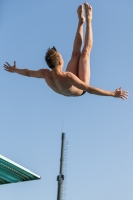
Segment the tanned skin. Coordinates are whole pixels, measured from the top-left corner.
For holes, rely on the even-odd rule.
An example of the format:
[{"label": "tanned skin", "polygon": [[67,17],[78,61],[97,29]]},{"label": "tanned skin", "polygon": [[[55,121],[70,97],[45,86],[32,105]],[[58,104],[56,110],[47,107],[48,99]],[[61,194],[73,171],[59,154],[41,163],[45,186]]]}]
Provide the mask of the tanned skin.
[{"label": "tanned skin", "polygon": [[[92,22],[92,8],[86,1],[84,4],[84,8],[83,10],[83,5],[80,5],[77,10],[78,16],[78,25],[74,42],[72,54],[71,58],[64,73],[62,70],[64,64],[63,59],[60,53],[58,52],[60,59],[58,62],[57,66],[53,69],[51,70],[42,68],[42,69],[36,71],[27,69],[21,69],[17,68],[16,63],[16,61],[14,61],[14,65],[12,67],[7,61],[4,65],[4,69],[9,72],[16,73],[25,76],[45,79],[46,82],[49,87],[55,92],[65,96],[79,96],[85,91],[91,94],[99,95],[104,96],[109,96],[116,97],[124,99],[123,100],[128,98],[128,92],[126,91],[121,90],[121,87],[113,91],[104,90],[99,88],[93,87],[89,85],[90,81],[90,55],[93,43]],[[86,29],[84,45],[84,46],[81,52],[81,48],[83,41],[83,27],[85,21],[86,23]],[[84,15],[84,10],[85,12],[85,18]]]}]

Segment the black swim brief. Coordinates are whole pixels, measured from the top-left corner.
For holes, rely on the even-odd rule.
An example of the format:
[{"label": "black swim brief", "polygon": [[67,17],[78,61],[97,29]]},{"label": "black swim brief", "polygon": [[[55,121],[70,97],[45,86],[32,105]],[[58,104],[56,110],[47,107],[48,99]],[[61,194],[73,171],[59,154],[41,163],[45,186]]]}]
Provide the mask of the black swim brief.
[{"label": "black swim brief", "polygon": [[82,92],[81,96],[85,94],[86,92],[87,91],[83,91],[83,94]]}]

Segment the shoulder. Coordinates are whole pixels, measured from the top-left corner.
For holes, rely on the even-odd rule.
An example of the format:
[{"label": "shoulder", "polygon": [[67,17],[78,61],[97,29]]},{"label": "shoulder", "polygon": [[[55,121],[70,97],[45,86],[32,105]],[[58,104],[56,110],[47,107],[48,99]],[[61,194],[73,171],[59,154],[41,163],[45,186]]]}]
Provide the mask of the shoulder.
[{"label": "shoulder", "polygon": [[66,78],[69,80],[79,80],[79,79],[76,75],[71,72],[66,72]]},{"label": "shoulder", "polygon": [[75,76],[77,76],[71,72],[65,72],[65,74],[66,78],[70,78],[70,79],[74,77]]},{"label": "shoulder", "polygon": [[43,68],[39,70],[41,75],[42,75],[43,78],[45,78],[51,74],[51,71],[48,69]]}]

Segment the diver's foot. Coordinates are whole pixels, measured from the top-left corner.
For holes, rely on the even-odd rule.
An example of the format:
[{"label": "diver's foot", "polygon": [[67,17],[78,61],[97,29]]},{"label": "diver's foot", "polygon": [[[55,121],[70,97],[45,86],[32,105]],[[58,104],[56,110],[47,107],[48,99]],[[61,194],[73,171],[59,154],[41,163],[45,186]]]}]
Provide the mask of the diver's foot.
[{"label": "diver's foot", "polygon": [[83,7],[84,6],[80,5],[77,10],[79,21],[79,22],[84,23],[85,21],[84,13],[83,8]]},{"label": "diver's foot", "polygon": [[86,20],[91,20],[92,18],[92,7],[86,2],[85,1],[84,5],[86,17]]}]

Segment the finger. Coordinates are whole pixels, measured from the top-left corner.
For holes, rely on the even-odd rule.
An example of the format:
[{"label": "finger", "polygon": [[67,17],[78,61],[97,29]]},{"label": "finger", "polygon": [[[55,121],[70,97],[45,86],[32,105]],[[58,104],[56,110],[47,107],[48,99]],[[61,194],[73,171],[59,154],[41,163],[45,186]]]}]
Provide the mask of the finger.
[{"label": "finger", "polygon": [[10,67],[11,67],[9,63],[7,61],[6,64]]},{"label": "finger", "polygon": [[14,61],[14,65],[16,68],[16,61]]},{"label": "finger", "polygon": [[125,98],[128,98],[128,95],[124,95]]},{"label": "finger", "polygon": [[6,64],[2,65],[5,67],[6,66],[7,68],[7,65]]},{"label": "finger", "polygon": [[126,100],[128,98],[123,97],[123,100]]},{"label": "finger", "polygon": [[124,100],[128,98],[124,96],[120,97]]},{"label": "finger", "polygon": [[4,68],[5,70],[10,71],[8,68]]},{"label": "finger", "polygon": [[127,96],[130,95],[126,92],[125,92],[122,94]]},{"label": "finger", "polygon": [[128,91],[122,91],[121,90],[122,94],[127,94],[128,96]]},{"label": "finger", "polygon": [[126,92],[123,92],[122,95],[126,96],[130,95]]},{"label": "finger", "polygon": [[6,67],[4,67],[4,69],[9,69]]},{"label": "finger", "polygon": [[9,67],[5,66],[4,67],[5,69],[9,69]]},{"label": "finger", "polygon": [[9,72],[9,70],[8,69],[4,69],[4,70]]},{"label": "finger", "polygon": [[123,94],[122,98],[127,99],[129,97],[124,95]]},{"label": "finger", "polygon": [[10,68],[8,66],[5,65],[2,67],[6,68]]},{"label": "finger", "polygon": [[7,71],[10,71],[10,68],[9,67],[5,67],[3,68]]},{"label": "finger", "polygon": [[119,88],[117,88],[116,91],[121,91],[121,87]]},{"label": "finger", "polygon": [[123,99],[127,99],[129,97],[125,95],[122,96]]},{"label": "finger", "polygon": [[124,96],[128,96],[128,94],[124,92],[120,92],[122,93],[119,95]]},{"label": "finger", "polygon": [[124,92],[128,93],[129,92],[125,90],[121,91]]}]

